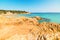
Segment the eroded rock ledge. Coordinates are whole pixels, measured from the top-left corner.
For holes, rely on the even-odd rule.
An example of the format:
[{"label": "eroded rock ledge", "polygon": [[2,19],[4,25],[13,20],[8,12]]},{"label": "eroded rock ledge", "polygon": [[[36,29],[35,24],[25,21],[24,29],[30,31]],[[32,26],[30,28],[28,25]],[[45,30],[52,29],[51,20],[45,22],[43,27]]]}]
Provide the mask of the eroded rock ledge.
[{"label": "eroded rock ledge", "polygon": [[48,22],[39,23],[38,21],[40,19],[36,17],[33,18],[21,17],[16,17],[12,15],[12,16],[7,17],[8,15],[3,16],[5,15],[0,15],[0,40],[60,40],[60,24]]}]

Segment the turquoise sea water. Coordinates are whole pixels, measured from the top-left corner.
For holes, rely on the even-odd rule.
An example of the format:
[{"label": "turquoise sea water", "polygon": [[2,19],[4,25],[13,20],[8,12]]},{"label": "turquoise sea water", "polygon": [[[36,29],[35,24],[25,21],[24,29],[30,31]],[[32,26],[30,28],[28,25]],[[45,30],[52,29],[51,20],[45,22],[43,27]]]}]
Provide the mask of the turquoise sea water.
[{"label": "turquoise sea water", "polygon": [[[29,14],[20,14],[17,16],[24,16],[29,17],[40,16],[40,17],[49,19],[50,22],[59,23],[60,23],[60,13],[33,13]],[[43,20],[43,22],[45,21],[47,20]],[[41,19],[41,21],[42,21],[42,20]]]}]

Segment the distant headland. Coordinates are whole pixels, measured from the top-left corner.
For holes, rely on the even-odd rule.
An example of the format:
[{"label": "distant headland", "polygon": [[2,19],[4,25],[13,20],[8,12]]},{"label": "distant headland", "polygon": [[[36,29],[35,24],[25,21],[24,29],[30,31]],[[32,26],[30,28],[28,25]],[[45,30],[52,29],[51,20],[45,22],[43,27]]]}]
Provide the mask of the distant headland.
[{"label": "distant headland", "polygon": [[5,14],[9,12],[15,14],[29,14],[29,12],[17,10],[0,10],[0,14]]}]

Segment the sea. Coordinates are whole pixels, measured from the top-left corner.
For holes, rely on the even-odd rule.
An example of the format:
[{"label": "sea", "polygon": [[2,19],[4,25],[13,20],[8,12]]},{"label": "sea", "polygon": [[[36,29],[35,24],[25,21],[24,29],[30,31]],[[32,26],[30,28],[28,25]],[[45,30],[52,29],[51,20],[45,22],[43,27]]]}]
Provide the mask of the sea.
[{"label": "sea", "polygon": [[22,16],[29,17],[33,17],[38,16],[45,19],[46,20],[39,20],[39,22],[48,22],[59,23],[60,25],[60,13],[31,13],[29,14],[18,14],[18,16]]}]

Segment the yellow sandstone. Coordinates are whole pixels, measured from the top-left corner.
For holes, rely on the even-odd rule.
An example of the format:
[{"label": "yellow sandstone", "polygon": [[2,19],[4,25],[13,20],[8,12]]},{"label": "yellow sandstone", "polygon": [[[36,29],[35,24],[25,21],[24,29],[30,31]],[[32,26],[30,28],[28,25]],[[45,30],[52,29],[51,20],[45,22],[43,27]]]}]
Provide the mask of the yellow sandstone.
[{"label": "yellow sandstone", "polygon": [[[51,22],[43,22],[43,23],[39,23],[37,18],[17,17],[14,14],[9,14],[9,15],[8,14],[5,14],[5,15],[0,15],[0,40],[60,40],[60,25],[55,23],[51,23]],[[9,16],[9,15],[11,15]],[[17,15],[17,14],[16,15]],[[7,17],[8,16],[8,17]]]}]

